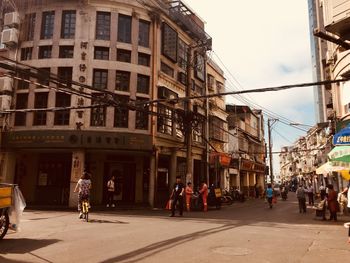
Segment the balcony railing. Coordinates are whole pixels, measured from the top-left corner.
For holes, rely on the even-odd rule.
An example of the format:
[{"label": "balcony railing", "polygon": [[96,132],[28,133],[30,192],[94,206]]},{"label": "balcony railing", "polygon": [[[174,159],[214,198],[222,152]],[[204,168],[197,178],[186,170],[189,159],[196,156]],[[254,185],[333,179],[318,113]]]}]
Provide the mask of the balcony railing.
[{"label": "balcony railing", "polygon": [[170,6],[169,10],[169,14],[172,19],[187,33],[193,38],[200,42],[205,46],[206,46],[209,51],[212,47],[212,38],[205,32],[204,27],[195,21],[200,19],[181,1],[176,0],[174,1],[168,1],[169,6]]}]

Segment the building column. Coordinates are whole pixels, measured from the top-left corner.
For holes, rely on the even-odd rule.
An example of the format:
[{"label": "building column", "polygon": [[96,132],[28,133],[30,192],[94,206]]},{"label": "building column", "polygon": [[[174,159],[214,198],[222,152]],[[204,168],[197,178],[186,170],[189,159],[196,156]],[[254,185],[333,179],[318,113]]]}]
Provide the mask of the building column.
[{"label": "building column", "polygon": [[143,201],[143,176],[144,170],[143,172],[144,164],[144,158],[142,157],[136,157],[136,174],[135,193],[135,203],[142,203]]},{"label": "building column", "polygon": [[157,175],[158,157],[158,152],[156,152],[151,156],[150,160],[150,164],[149,183],[149,193],[148,200],[151,207],[154,207],[155,203],[155,193],[156,189],[155,184],[155,180]]},{"label": "building column", "polygon": [[15,172],[16,160],[16,154],[12,152],[2,152],[4,153],[0,153],[0,182],[7,183],[13,183],[14,181]]},{"label": "building column", "polygon": [[73,207],[77,206],[78,201],[78,197],[77,193],[74,193],[74,191],[76,184],[82,175],[84,171],[85,158],[85,154],[84,150],[77,150],[72,152],[72,166],[71,173],[70,186],[69,203],[69,207]]}]

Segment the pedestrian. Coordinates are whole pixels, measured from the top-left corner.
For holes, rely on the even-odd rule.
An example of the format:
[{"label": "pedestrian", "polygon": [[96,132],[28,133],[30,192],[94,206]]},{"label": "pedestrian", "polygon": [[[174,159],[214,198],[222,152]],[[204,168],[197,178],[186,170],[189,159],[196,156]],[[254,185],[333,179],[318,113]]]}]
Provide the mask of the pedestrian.
[{"label": "pedestrian", "polygon": [[270,209],[272,209],[272,205],[273,193],[272,185],[270,184],[268,184],[266,192],[267,201],[268,201]]},{"label": "pedestrian", "polygon": [[323,184],[322,182],[319,188],[321,201],[322,200],[324,200],[326,195],[326,189]]},{"label": "pedestrian", "polygon": [[350,245],[350,222],[346,222],[348,223],[344,223],[344,227],[347,228],[348,228],[348,242]]},{"label": "pedestrian", "polygon": [[339,205],[339,209],[340,215],[343,215],[348,203],[347,195],[347,191],[348,191],[346,187],[345,189],[344,187],[343,192],[338,193],[338,195],[337,200]]},{"label": "pedestrian", "polygon": [[301,213],[303,213],[301,212],[306,213],[306,205],[305,190],[303,186],[304,185],[299,185],[299,186],[296,192],[297,197],[299,206],[299,212]]},{"label": "pedestrian", "polygon": [[259,187],[257,183],[256,182],[254,186],[255,192],[255,198],[259,198],[260,193],[259,192]]},{"label": "pedestrian", "polygon": [[81,177],[78,181],[74,190],[74,192],[77,192],[78,190],[78,204],[79,218],[81,219],[83,216],[83,214],[81,210],[83,200],[88,200],[89,202],[90,195],[90,191],[92,187],[91,179],[91,175],[86,171],[84,171],[82,176]]},{"label": "pedestrian", "polygon": [[170,216],[173,217],[175,216],[175,211],[177,203],[178,203],[179,212],[180,216],[183,216],[183,200],[184,186],[182,182],[181,181],[181,177],[179,176],[176,177],[176,182],[174,185],[170,199],[172,199],[171,214]]},{"label": "pedestrian", "polygon": [[203,203],[203,211],[206,212],[207,212],[208,208],[207,202],[208,192],[208,187],[205,181],[203,181],[201,185],[201,187],[200,191],[199,191],[202,197]]},{"label": "pedestrian", "polygon": [[193,193],[192,183],[190,182],[188,182],[185,190],[186,196],[186,208],[189,213],[191,206],[191,200]]},{"label": "pedestrian", "polygon": [[310,205],[314,206],[314,189],[312,185],[313,184],[309,184],[308,188],[307,189],[308,194],[309,204]]},{"label": "pedestrian", "polygon": [[333,186],[332,184],[329,184],[327,188],[328,188],[328,196],[327,198],[328,208],[330,212],[330,219],[328,220],[332,220],[337,221],[338,201],[337,203],[337,193],[334,191]]},{"label": "pedestrian", "polygon": [[113,200],[115,192],[115,178],[113,175],[107,183],[107,204],[106,206],[107,208],[111,206],[111,207],[115,207],[114,200]]}]

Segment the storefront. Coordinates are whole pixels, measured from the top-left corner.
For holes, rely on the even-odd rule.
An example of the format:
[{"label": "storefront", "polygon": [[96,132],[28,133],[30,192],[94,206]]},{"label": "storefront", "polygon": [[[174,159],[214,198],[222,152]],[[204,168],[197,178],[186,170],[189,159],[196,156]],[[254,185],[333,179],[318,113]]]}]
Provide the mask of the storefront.
[{"label": "storefront", "polygon": [[[29,204],[42,205],[74,205],[76,201],[76,194],[72,192],[84,169],[91,173],[93,186],[91,196],[92,204],[103,204],[106,199],[106,183],[112,175],[116,177],[117,201],[125,203],[142,203],[148,199],[150,154],[152,154],[151,136],[123,133],[100,132],[86,131],[44,131],[22,131],[3,133],[2,156],[12,156],[15,176],[11,181],[19,184]],[[7,170],[7,177],[11,176],[11,169]]]},{"label": "storefront", "polygon": [[229,182],[228,180],[229,176],[229,172],[228,170],[230,166],[231,160],[231,156],[224,153],[214,152],[210,154],[209,165],[210,165],[209,174],[209,184],[211,185],[213,184],[223,189],[228,188],[229,188]]}]

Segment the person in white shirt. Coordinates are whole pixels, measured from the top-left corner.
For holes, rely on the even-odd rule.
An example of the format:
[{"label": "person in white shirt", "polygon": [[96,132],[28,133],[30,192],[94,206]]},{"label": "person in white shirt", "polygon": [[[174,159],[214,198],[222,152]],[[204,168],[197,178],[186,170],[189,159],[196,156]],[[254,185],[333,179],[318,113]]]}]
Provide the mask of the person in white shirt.
[{"label": "person in white shirt", "polygon": [[107,183],[107,203],[106,207],[115,207],[114,200],[113,201],[115,190],[115,181],[114,183],[115,178],[113,175]]}]

